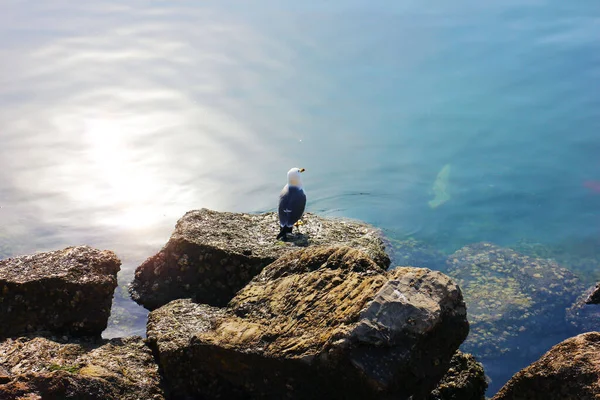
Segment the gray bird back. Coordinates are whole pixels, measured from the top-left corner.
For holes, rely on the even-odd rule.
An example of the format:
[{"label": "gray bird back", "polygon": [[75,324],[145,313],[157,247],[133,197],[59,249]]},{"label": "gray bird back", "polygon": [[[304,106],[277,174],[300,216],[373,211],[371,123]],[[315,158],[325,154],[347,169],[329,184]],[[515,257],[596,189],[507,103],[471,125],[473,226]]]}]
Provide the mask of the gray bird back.
[{"label": "gray bird back", "polygon": [[283,189],[280,195],[278,211],[279,215],[280,225],[291,227],[301,218],[305,209],[306,201],[306,196],[303,190],[300,188],[293,186],[286,185]]}]

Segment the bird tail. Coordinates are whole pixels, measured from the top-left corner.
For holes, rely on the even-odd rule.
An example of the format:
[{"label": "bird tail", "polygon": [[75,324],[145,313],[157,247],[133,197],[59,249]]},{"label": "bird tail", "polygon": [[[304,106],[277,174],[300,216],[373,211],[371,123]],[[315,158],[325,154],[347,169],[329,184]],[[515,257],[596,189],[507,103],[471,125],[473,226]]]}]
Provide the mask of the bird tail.
[{"label": "bird tail", "polygon": [[285,240],[288,233],[292,233],[292,231],[293,227],[281,226],[280,231],[276,238],[277,240],[281,239]]}]

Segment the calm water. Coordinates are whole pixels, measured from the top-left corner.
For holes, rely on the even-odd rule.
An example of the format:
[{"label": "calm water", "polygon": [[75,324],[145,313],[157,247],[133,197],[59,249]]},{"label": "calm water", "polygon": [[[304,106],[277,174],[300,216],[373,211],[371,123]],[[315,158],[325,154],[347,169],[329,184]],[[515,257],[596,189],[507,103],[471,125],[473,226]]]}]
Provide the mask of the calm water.
[{"label": "calm water", "polygon": [[[598,248],[600,229],[600,156],[600,9],[594,0],[455,1],[450,4],[425,5],[416,1],[330,1],[238,3],[223,1],[209,3],[130,0],[84,4],[62,0],[4,0],[0,6],[0,248],[4,256],[85,244],[114,250],[123,260],[122,287],[130,280],[136,266],[165,244],[177,219],[187,210],[201,208],[251,212],[273,210],[290,166],[304,167],[310,212],[364,219],[398,239],[414,237],[450,253],[468,243],[487,240],[506,246],[524,240],[571,248]],[[126,299],[126,291],[118,291],[112,320],[106,336],[143,333],[146,312]],[[526,361],[483,360],[492,381],[491,395]],[[433,209],[429,204],[438,193],[446,200]],[[536,357],[557,341],[537,350]]]}]

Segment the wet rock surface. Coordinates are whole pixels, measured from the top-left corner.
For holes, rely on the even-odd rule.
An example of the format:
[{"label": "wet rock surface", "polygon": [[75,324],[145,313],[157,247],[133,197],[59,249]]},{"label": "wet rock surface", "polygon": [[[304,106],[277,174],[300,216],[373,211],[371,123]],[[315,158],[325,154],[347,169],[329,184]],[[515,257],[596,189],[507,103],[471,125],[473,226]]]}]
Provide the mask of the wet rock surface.
[{"label": "wet rock surface", "polygon": [[199,302],[222,307],[243,287],[267,265],[284,255],[303,247],[323,245],[347,245],[362,250],[381,266],[387,268],[390,262],[379,230],[360,222],[324,218],[308,213],[303,218],[304,224],[289,237],[289,243],[274,240],[279,231],[277,213],[251,214],[220,212],[202,209],[186,213],[177,223],[175,230],[170,239],[160,252],[151,257],[136,269],[135,277],[130,287],[132,298],[138,303],[151,310],[179,298],[192,298]]},{"label": "wet rock surface", "polygon": [[101,251],[85,246],[79,246],[57,251],[11,258],[0,260],[0,324],[0,338],[16,336],[29,332],[40,331],[74,335],[99,335],[106,327],[111,307],[113,292],[117,285],[117,273],[120,268],[120,260],[111,251]]},{"label": "wet rock surface", "polygon": [[600,284],[599,282],[588,297],[587,296],[586,303],[589,304],[600,304]]},{"label": "wet rock surface", "polygon": [[457,351],[454,355],[451,360],[449,369],[440,382],[437,387],[429,396],[427,400],[485,400],[485,392],[488,386],[484,370],[482,364],[477,361],[473,355]]},{"label": "wet rock surface", "polygon": [[420,268],[399,268],[386,272],[365,253],[346,247],[311,247],[282,257],[267,267],[234,297],[224,309],[185,300],[176,300],[150,313],[148,324],[148,339],[157,354],[167,382],[175,398],[386,398],[402,399],[427,397],[447,370],[450,359],[467,334],[466,310],[459,287],[442,273]]},{"label": "wet rock surface", "polygon": [[8,339],[0,344],[0,399],[7,400],[30,399],[132,400],[137,399],[160,400],[164,399],[157,367],[150,350],[139,336],[107,341],[88,341],[81,339],[63,338],[55,340],[40,337],[36,338],[23,337],[14,339]]},{"label": "wet rock surface", "polygon": [[595,400],[600,398],[600,332],[590,332],[568,339],[553,347],[537,361],[519,372],[494,396],[492,400]]},{"label": "wet rock surface", "polygon": [[456,279],[463,293],[468,308],[471,332],[461,349],[483,356],[497,356],[519,348],[515,341],[526,336],[532,338],[543,335],[546,330],[553,327],[565,328],[565,309],[574,303],[577,292],[583,291],[583,286],[575,275],[552,260],[541,259],[524,255],[507,248],[503,248],[489,243],[479,243],[463,247],[448,258],[448,275]]}]

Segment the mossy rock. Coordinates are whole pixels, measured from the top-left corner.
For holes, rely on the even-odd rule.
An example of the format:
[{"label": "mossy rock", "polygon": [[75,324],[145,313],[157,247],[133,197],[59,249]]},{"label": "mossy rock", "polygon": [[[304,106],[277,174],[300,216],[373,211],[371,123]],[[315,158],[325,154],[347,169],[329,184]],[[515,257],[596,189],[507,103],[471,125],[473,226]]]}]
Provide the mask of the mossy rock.
[{"label": "mossy rock", "polygon": [[469,336],[461,348],[466,351],[482,356],[497,356],[517,348],[518,338],[525,335],[530,337],[543,334],[548,328],[564,326],[565,309],[571,305],[584,288],[577,276],[554,261],[527,256],[510,249],[497,246],[490,243],[478,243],[461,248],[448,258],[448,274],[457,280],[465,298],[471,330]]},{"label": "mossy rock", "polygon": [[97,340],[69,338],[20,337],[6,340],[0,343],[0,398],[4,400],[39,399],[132,400],[142,399],[153,400],[164,400],[165,397],[161,386],[161,379],[151,351],[140,336],[109,340]]},{"label": "mossy rock", "polygon": [[215,306],[223,306],[241,289],[266,266],[281,257],[299,249],[315,246],[348,246],[361,250],[383,269],[391,265],[380,230],[362,222],[342,219],[325,218],[308,213],[303,216],[304,224],[284,242],[275,239],[280,230],[277,213],[252,214],[223,212],[202,209],[188,212],[178,221],[174,232],[166,245],[155,255],[148,259],[136,269],[135,277],[130,286],[131,298],[151,311],[173,300],[181,298],[192,298],[196,301]]}]

